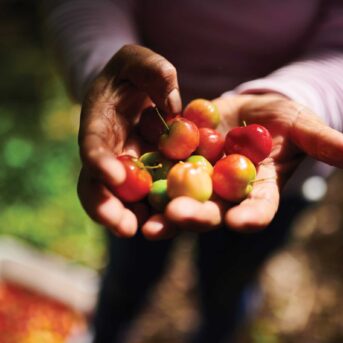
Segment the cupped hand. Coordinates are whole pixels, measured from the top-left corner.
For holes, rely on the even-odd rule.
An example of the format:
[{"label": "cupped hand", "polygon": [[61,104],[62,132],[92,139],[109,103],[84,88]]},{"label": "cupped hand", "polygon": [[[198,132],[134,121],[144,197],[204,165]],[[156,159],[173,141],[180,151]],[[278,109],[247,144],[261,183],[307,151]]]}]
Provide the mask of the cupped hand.
[{"label": "cupped hand", "polygon": [[114,157],[123,153],[138,155],[142,144],[137,138],[132,136],[132,127],[137,121],[142,110],[152,102],[166,112],[176,113],[181,111],[181,101],[178,89],[178,82],[175,68],[166,59],[150,50],[137,45],[129,45],[124,47],[115,54],[89,88],[82,105],[79,136],[79,142],[82,167],[78,184],[78,192],[81,203],[90,217],[99,223],[111,229],[117,235],[123,237],[129,237],[135,234],[141,217],[146,216],[146,208],[142,205],[136,204],[129,209],[114,195],[113,189],[125,180],[125,171],[123,165]]},{"label": "cupped hand", "polygon": [[231,128],[242,125],[242,122],[261,124],[269,130],[273,138],[273,148],[270,156],[258,165],[256,179],[261,181],[255,182],[252,191],[247,198],[238,204],[232,205],[218,199],[202,203],[186,197],[177,198],[170,202],[165,213],[165,217],[156,216],[151,227],[149,220],[143,228],[146,233],[154,232],[154,237],[172,235],[175,231],[171,223],[182,229],[192,229],[196,231],[211,230],[224,223],[230,228],[240,231],[265,228],[273,219],[277,211],[282,188],[304,157],[308,155],[318,160],[343,169],[343,134],[329,127],[314,113],[309,109],[280,95],[274,94],[265,94],[263,95],[242,95],[222,97],[215,100],[221,113],[222,118],[219,130],[225,133]]}]

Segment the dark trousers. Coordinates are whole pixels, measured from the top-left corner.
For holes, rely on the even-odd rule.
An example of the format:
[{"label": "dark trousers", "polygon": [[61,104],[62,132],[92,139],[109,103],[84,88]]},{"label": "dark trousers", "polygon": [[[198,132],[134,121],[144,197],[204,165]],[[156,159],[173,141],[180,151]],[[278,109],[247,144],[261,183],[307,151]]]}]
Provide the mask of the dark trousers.
[{"label": "dark trousers", "polygon": [[[263,231],[246,234],[231,231],[226,228],[198,235],[196,261],[199,272],[199,281],[200,299],[203,321],[202,325],[192,342],[197,343],[210,343],[229,342],[235,330],[246,314],[245,297],[247,290],[254,281],[257,273],[264,262],[273,252],[284,244],[288,237],[291,225],[297,214],[308,205],[302,198],[288,198],[281,201],[278,213],[269,227]],[[162,274],[173,240],[154,242],[147,241],[139,233],[135,238],[126,240],[119,239],[111,235],[109,239],[109,263],[104,276],[94,323],[96,343],[122,343],[120,335],[133,318],[144,302],[146,294]]]}]

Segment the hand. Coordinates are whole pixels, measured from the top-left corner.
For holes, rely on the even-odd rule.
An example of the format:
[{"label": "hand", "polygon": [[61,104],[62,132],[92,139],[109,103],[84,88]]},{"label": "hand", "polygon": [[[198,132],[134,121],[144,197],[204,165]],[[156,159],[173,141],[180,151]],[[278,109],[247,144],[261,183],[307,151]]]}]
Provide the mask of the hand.
[{"label": "hand", "polygon": [[[308,109],[279,95],[272,94],[264,95],[241,95],[230,97],[223,97],[215,100],[222,115],[220,130],[225,133],[231,128],[241,125],[243,121],[261,124],[269,130],[273,138],[273,149],[269,158],[259,165],[256,179],[266,179],[265,181],[257,182],[253,185],[253,190],[246,199],[236,206],[230,207],[222,201],[218,200],[201,203],[187,197],[177,198],[170,202],[166,209],[165,217],[155,217],[153,238],[175,233],[171,223],[182,229],[205,230],[210,230],[224,222],[229,227],[236,230],[261,229],[267,226],[272,220],[277,212],[281,190],[300,162],[306,154],[316,159],[343,169],[343,135],[327,126],[313,113]],[[143,228],[149,237],[150,231],[149,220]]]},{"label": "hand", "polygon": [[138,155],[142,144],[131,133],[132,127],[145,107],[152,102],[168,113],[177,113],[181,111],[181,102],[175,68],[161,56],[148,49],[134,45],[127,45],[115,54],[92,84],[86,96],[82,105],[79,137],[80,153],[83,166],[79,177],[78,192],[80,200],[85,210],[91,218],[111,229],[117,236],[130,237],[136,233],[139,219],[145,215],[146,209],[138,204],[133,210],[124,207],[120,200],[113,195],[113,188],[125,180],[125,171],[122,164],[114,157],[124,152]]}]

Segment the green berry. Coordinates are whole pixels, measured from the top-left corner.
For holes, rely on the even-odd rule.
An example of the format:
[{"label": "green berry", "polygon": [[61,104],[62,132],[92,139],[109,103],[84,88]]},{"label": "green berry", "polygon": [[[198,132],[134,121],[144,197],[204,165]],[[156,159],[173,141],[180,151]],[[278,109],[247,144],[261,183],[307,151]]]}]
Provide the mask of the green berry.
[{"label": "green berry", "polygon": [[157,211],[161,212],[163,211],[170,200],[170,199],[167,193],[167,180],[163,179],[153,182],[150,192],[148,196],[148,200],[151,206]]}]

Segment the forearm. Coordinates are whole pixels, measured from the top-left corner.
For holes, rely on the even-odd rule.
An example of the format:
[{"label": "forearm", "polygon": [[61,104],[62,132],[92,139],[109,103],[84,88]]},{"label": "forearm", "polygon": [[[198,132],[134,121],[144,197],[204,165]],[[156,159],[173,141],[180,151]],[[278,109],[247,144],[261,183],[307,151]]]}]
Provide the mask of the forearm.
[{"label": "forearm", "polygon": [[323,9],[321,15],[313,25],[312,31],[307,40],[303,42],[303,51],[299,59],[277,70],[264,78],[245,83],[239,86],[235,91],[241,93],[251,93],[278,92],[307,107],[320,116],[328,125],[340,131],[343,131],[343,4],[341,0],[332,0],[323,3]]},{"label": "forearm", "polygon": [[81,101],[89,84],[113,55],[117,51],[125,44],[134,43],[138,41],[130,6],[126,1],[86,0],[65,0],[61,1],[49,0],[45,0],[44,5],[49,36],[68,84],[70,92],[76,100]]},{"label": "forearm", "polygon": [[308,59],[304,59],[284,67],[264,78],[245,83],[239,86],[235,91],[239,93],[255,93],[275,92],[280,93],[301,104],[309,108],[316,113],[330,126],[340,131],[343,131],[343,52],[337,51],[326,51],[316,56],[312,56]]}]

